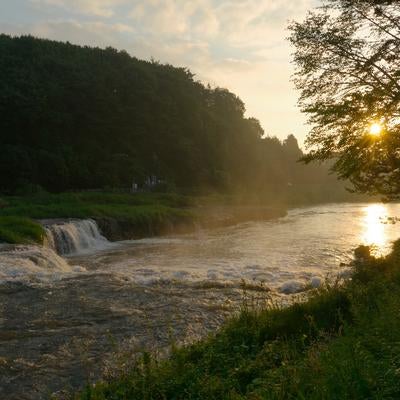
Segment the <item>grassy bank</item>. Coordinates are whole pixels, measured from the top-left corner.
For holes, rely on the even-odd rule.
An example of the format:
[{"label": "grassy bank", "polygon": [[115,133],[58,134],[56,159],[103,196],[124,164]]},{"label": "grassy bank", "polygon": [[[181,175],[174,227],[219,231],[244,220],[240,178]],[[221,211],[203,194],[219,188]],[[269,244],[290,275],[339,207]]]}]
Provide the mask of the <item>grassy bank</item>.
[{"label": "grassy bank", "polygon": [[[292,194],[287,192],[266,197],[252,196],[248,193],[196,195],[190,196],[171,193],[124,193],[102,192],[73,192],[54,194],[42,192],[29,196],[20,196],[0,197],[0,241],[12,243],[42,242],[43,230],[37,220],[43,219],[84,218],[96,219],[103,233],[111,240],[119,240],[165,233],[191,230],[196,223],[205,227],[221,227],[251,220],[261,220],[281,217],[285,215],[287,207],[316,204],[324,201],[317,195],[323,192],[320,187],[308,186],[303,185],[301,189],[291,188]],[[339,201],[345,199],[340,197],[331,198],[325,194],[325,200]]]},{"label": "grassy bank", "polygon": [[200,342],[184,348],[173,348],[169,359],[158,360],[147,354],[141,355],[134,367],[126,371],[122,376],[98,383],[75,397],[80,400],[129,399],[352,399],[396,399],[400,397],[400,243],[396,243],[392,254],[384,259],[373,259],[364,252],[364,261],[356,266],[352,280],[344,284],[325,287],[311,294],[307,302],[281,309],[275,308],[256,310],[245,307],[241,313],[230,321],[219,332]]},{"label": "grassy bank", "polygon": [[3,198],[0,209],[0,216],[15,216],[28,217],[37,219],[56,218],[78,218],[101,217],[105,216],[114,217],[128,217],[135,218],[140,215],[142,210],[148,210],[152,209],[154,213],[169,210],[169,211],[176,210],[189,205],[187,198],[173,194],[143,193],[133,194],[98,192],[80,192],[74,193],[69,193],[54,194],[44,193],[31,196],[17,197],[9,197]]},{"label": "grassy bank", "polygon": [[43,230],[38,222],[33,221],[39,219],[64,218],[83,218],[108,219],[116,221],[121,221],[126,225],[130,225],[145,231],[152,228],[156,229],[171,223],[183,223],[191,221],[193,217],[192,213],[188,210],[189,199],[183,196],[172,194],[144,193],[130,194],[87,192],[73,193],[51,194],[45,193],[27,197],[7,197],[2,199],[0,203],[0,241],[12,243],[41,242]]},{"label": "grassy bank", "polygon": [[25,244],[34,242],[37,243],[42,243],[44,238],[45,233],[43,227],[39,224],[35,222],[28,218],[11,216],[0,216],[0,242],[4,242],[14,244]]},{"label": "grassy bank", "polygon": [[[42,236],[37,233],[43,231],[37,220],[47,219],[80,218],[91,218],[95,219],[106,237],[111,240],[119,240],[193,230],[197,223],[207,227],[219,227],[256,219],[269,219],[284,216],[286,212],[283,207],[266,207],[253,202],[249,198],[247,203],[234,197],[228,196],[188,196],[171,193],[141,193],[75,192],[57,194],[41,193],[29,196],[0,197],[0,218],[6,218],[4,224],[7,222],[7,231],[3,234],[0,228],[0,241],[15,243],[42,242]],[[27,232],[24,237],[19,234],[22,229]],[[28,227],[35,228],[37,232],[29,232]]]}]

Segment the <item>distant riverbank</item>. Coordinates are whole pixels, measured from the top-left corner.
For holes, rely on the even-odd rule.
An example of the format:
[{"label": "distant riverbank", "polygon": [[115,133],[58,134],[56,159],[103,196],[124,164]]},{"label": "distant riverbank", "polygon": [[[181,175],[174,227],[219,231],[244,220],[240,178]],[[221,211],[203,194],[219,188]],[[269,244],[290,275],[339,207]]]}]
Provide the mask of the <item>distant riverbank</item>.
[{"label": "distant riverbank", "polygon": [[134,239],[151,236],[192,231],[199,227],[220,227],[257,219],[264,220],[283,216],[287,213],[285,207],[271,206],[238,205],[232,206],[217,204],[215,199],[185,196],[176,194],[162,193],[141,193],[129,194],[98,192],[79,192],[81,193],[42,194],[26,197],[3,197],[1,201],[0,216],[0,241],[17,244],[32,243],[43,244],[45,233],[39,221],[46,219],[94,219],[98,224],[103,234],[110,240]]},{"label": "distant riverbank", "polygon": [[45,233],[39,221],[53,219],[94,219],[98,224],[103,234],[110,240],[126,240],[165,234],[189,232],[199,227],[222,227],[250,220],[263,220],[285,216],[286,212],[285,207],[245,206],[231,206],[216,204],[208,199],[202,202],[199,198],[167,193],[139,193],[129,194],[98,192],[81,192],[79,193],[47,194],[25,197],[3,197],[1,202],[0,215],[0,241],[17,244],[32,243],[42,244],[45,237]]},{"label": "distant riverbank", "polygon": [[69,192],[57,194],[43,193],[27,196],[0,196],[0,242],[19,244],[34,243],[42,244],[45,237],[45,233],[39,221],[45,219],[94,219],[98,224],[102,232],[108,239],[113,241],[176,233],[190,232],[200,227],[221,227],[252,220],[266,220],[284,216],[288,208],[324,203],[346,201],[350,198],[355,202],[364,198],[344,192],[337,193],[322,197],[319,195],[324,191],[319,187],[303,187],[299,188],[289,188],[285,195],[275,193],[272,197],[262,200],[243,195],[217,195],[191,196],[173,193],[132,193],[98,192]]}]

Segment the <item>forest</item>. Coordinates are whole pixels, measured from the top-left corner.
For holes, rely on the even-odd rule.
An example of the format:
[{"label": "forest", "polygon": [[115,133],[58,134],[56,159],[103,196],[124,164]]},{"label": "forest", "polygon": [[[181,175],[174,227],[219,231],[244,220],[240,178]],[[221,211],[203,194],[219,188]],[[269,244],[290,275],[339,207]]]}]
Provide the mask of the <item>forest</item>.
[{"label": "forest", "polygon": [[143,61],[110,47],[103,49],[39,39],[29,36],[14,37],[0,35],[0,133],[0,194],[22,194],[42,190],[53,192],[88,189],[129,188],[135,181],[140,188],[149,176],[156,176],[166,187],[188,190],[208,190],[228,192],[251,192],[266,193],[297,184],[336,183],[335,177],[328,178],[328,167],[316,165],[307,166],[296,162],[303,154],[294,136],[290,135],[282,142],[277,138],[266,135],[258,120],[245,116],[245,105],[238,96],[223,88],[213,88],[198,81],[189,69],[152,61]]}]

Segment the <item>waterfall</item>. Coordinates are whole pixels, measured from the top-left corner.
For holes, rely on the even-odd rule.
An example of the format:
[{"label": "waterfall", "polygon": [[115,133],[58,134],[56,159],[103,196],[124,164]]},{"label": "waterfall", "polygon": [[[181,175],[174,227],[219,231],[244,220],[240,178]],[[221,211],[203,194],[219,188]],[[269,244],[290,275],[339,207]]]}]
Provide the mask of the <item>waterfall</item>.
[{"label": "waterfall", "polygon": [[78,266],[70,266],[68,262],[58,255],[50,248],[34,245],[21,245],[17,246],[13,246],[8,249],[2,249],[0,252],[0,283],[7,282],[22,282],[26,283],[49,282],[67,277],[73,274],[85,272],[86,270]]},{"label": "waterfall", "polygon": [[44,222],[44,225],[47,237],[48,247],[54,249],[58,254],[62,255],[75,254],[87,251],[103,249],[110,246],[112,244],[103,236],[102,236],[95,221],[90,219],[85,220],[74,220],[54,222]]}]

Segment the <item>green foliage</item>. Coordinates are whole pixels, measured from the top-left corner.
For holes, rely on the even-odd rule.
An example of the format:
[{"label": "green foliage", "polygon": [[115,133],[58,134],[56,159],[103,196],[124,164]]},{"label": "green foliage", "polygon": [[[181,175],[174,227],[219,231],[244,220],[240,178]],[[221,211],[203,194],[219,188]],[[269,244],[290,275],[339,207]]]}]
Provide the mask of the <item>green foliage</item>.
[{"label": "green foliage", "polygon": [[[11,219],[16,216],[26,218],[14,219],[18,221],[27,221],[27,218],[43,219],[54,218],[110,218],[125,224],[132,229],[137,227],[138,233],[148,233],[152,230],[160,230],[172,222],[193,222],[194,216],[187,208],[190,204],[190,198],[174,194],[149,193],[135,194],[102,193],[96,192],[82,192],[77,193],[50,194],[42,193],[28,197],[8,197],[6,206],[0,209],[0,217]],[[17,236],[12,238],[11,243],[24,242],[24,240],[18,240],[19,225],[17,223],[9,226]],[[11,242],[4,237],[4,241]]]},{"label": "green foliage", "polygon": [[123,224],[125,229],[130,229],[129,234],[134,230],[139,235],[157,233],[162,233],[172,224],[178,224],[192,223],[195,217],[189,209],[191,198],[175,194],[150,193],[128,194],[89,192],[54,194],[39,192],[35,195],[20,197],[7,197],[7,200],[0,199],[0,242],[14,243],[43,242],[44,234],[42,226],[31,219],[72,218],[80,218],[111,219]]},{"label": "green foliage", "polygon": [[[225,195],[191,196],[172,193],[137,193],[133,194],[106,192],[70,192],[54,194],[38,190],[34,194],[22,196],[11,196],[0,198],[0,217],[22,217],[26,219],[79,218],[93,218],[99,222],[106,235],[110,233],[110,239],[117,240],[152,234],[162,234],[171,230],[187,229],[193,226],[194,222],[207,220],[211,211],[219,207],[241,205],[265,206],[265,200],[257,196],[249,196]],[[295,191],[271,195],[268,199],[268,204],[280,203],[277,209],[283,209],[283,204],[307,204],[332,199],[340,200],[336,191],[336,197],[330,198],[328,188],[304,188]],[[17,234],[20,228],[17,223],[8,227],[9,234],[1,239],[7,242],[18,243],[23,243],[27,240]],[[107,231],[114,222],[120,227],[116,231]],[[16,236],[11,238],[11,230]]]},{"label": "green foliage", "polygon": [[[297,67],[295,78],[296,85],[301,92],[299,103],[302,111],[308,114],[312,128],[307,140],[310,151],[305,160],[325,160],[331,158],[335,159],[334,169],[343,179],[350,179],[357,191],[374,194],[383,194],[390,198],[398,198],[400,194],[400,159],[399,154],[400,142],[399,105],[400,85],[399,81],[400,59],[398,49],[400,45],[400,3],[395,1],[357,0],[352,1],[334,0],[325,0],[323,6],[308,14],[306,19],[301,23],[293,23],[290,27],[292,33],[289,41],[295,46],[294,61]],[[378,137],[369,134],[369,128],[374,122],[383,126],[382,134]]]},{"label": "green foliage", "polygon": [[[264,131],[256,119],[244,117],[244,104],[237,96],[225,89],[207,87],[194,79],[194,75],[186,69],[139,60],[120,50],[83,47],[25,36],[16,38],[0,35],[0,139],[0,193],[28,195],[40,192],[41,188],[53,192],[85,189],[130,188],[134,180],[140,186],[150,174],[164,179],[161,189],[174,188],[202,191],[209,190],[268,194],[285,191],[288,183],[311,184],[327,180],[327,168],[312,167],[296,164],[297,159],[302,155],[295,138],[291,135],[283,144],[276,138],[263,138]],[[332,185],[335,179],[328,180]]]},{"label": "green foliage", "polygon": [[192,345],[180,348],[173,347],[169,359],[159,360],[146,353],[137,361],[136,366],[118,379],[106,380],[88,388],[75,398],[83,400],[130,399],[356,399],[377,398],[394,399],[400,396],[400,320],[398,312],[400,308],[400,245],[398,241],[392,254],[384,259],[367,258],[364,263],[357,263],[352,280],[343,285],[328,285],[311,294],[308,301],[285,308],[272,308],[264,310],[256,310],[245,307],[241,313],[226,324],[220,331],[206,339]]},{"label": "green foliage", "polygon": [[45,233],[41,225],[35,222],[28,218],[11,216],[0,216],[0,242],[15,243],[42,243],[45,235]]},{"label": "green foliage", "polygon": [[104,216],[101,211],[107,209],[118,208],[122,211],[123,209],[131,208],[133,213],[135,207],[160,207],[171,208],[186,207],[190,205],[190,198],[176,194],[150,193],[126,194],[118,193],[96,192],[71,192],[58,194],[41,193],[33,196],[19,196],[7,197],[7,205],[0,209],[0,215],[10,215],[23,216],[40,219],[49,218],[72,218]]},{"label": "green foliage", "polygon": [[1,209],[7,206],[8,204],[5,199],[1,198],[0,199],[0,209]]}]

